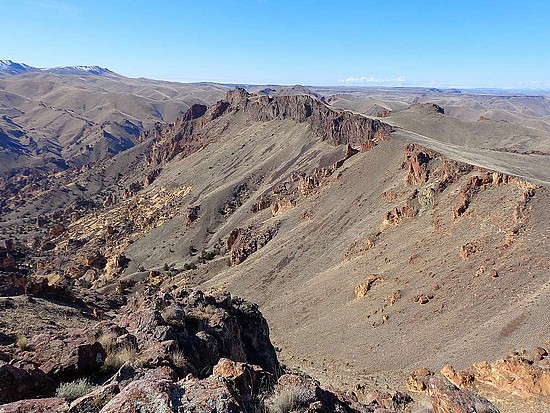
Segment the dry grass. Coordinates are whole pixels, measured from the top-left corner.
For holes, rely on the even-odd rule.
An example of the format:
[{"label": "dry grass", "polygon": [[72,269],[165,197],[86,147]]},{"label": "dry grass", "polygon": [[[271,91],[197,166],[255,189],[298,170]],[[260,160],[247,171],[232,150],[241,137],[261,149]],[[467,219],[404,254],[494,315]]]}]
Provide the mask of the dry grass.
[{"label": "dry grass", "polygon": [[144,361],[139,358],[139,352],[135,348],[128,346],[124,346],[119,348],[116,348],[109,352],[107,352],[107,356],[104,363],[104,369],[111,370],[117,370],[125,364],[128,363],[135,367],[141,367]]},{"label": "dry grass", "polygon": [[108,354],[114,351],[116,347],[116,335],[112,333],[105,333],[100,336],[97,340],[102,346]]},{"label": "dry grass", "polygon": [[309,398],[307,390],[301,387],[288,387],[278,391],[266,405],[267,412],[272,413],[288,413],[307,403]]},{"label": "dry grass", "polygon": [[16,343],[17,347],[23,351],[25,351],[28,347],[28,342],[27,338],[23,335],[21,334],[17,334],[16,341]]},{"label": "dry grass", "polygon": [[171,353],[170,358],[172,362],[175,367],[182,368],[189,364],[189,362],[187,358],[182,350],[176,349],[178,350],[175,350]]}]

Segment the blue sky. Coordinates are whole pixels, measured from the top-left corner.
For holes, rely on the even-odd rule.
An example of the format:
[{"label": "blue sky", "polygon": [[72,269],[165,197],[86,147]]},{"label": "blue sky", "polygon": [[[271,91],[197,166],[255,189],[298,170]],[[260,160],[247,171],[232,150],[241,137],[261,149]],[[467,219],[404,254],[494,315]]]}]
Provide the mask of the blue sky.
[{"label": "blue sky", "polygon": [[108,0],[0,0],[2,19],[2,37],[0,57],[40,67],[68,65],[100,65],[127,76],[192,82],[207,81],[230,83],[337,85],[371,85],[550,88],[550,0],[514,1],[510,0],[402,1],[254,0]]}]

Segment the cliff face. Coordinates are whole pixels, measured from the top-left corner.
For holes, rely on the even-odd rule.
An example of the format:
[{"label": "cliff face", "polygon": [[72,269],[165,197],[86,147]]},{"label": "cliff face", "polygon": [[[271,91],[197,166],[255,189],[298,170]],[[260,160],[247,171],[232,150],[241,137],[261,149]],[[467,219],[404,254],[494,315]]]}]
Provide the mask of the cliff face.
[{"label": "cliff face", "polygon": [[152,138],[157,141],[152,150],[149,160],[151,165],[156,166],[169,161],[179,154],[186,156],[198,150],[209,142],[203,138],[209,124],[221,116],[232,113],[242,112],[249,116],[253,121],[262,122],[277,120],[291,120],[301,123],[308,122],[315,135],[332,145],[353,144],[365,151],[373,147],[380,141],[386,140],[392,130],[391,126],[380,121],[349,112],[332,109],[316,98],[306,95],[280,96],[275,97],[251,95],[243,89],[239,88],[228,92],[225,99],[208,108],[203,105],[193,105],[182,118],[164,128],[159,126],[144,136],[144,140]]},{"label": "cliff face", "polygon": [[391,126],[382,122],[349,112],[336,110],[327,106],[319,100],[307,95],[281,96],[276,97],[264,96],[258,97],[248,94],[244,89],[236,89],[227,93],[226,99],[235,107],[243,110],[251,116],[255,121],[268,121],[276,119],[289,119],[299,122],[309,122],[313,130],[322,140],[334,145],[346,144],[369,145],[379,140],[385,140],[391,131]]}]

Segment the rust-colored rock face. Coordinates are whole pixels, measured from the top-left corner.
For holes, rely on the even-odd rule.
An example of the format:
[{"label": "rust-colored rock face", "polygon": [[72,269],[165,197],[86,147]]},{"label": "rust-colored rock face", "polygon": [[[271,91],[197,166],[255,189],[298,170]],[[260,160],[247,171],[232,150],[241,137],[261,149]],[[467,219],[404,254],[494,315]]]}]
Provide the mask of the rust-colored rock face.
[{"label": "rust-colored rock face", "polygon": [[[514,223],[521,223],[525,218],[525,212],[530,201],[535,194],[538,187],[521,179],[460,162],[450,160],[438,153],[416,144],[408,144],[405,150],[402,169],[407,171],[406,181],[408,185],[419,186],[430,186],[429,190],[434,194],[442,192],[450,185],[456,182],[462,177],[469,178],[460,188],[453,211],[453,220],[458,219],[466,213],[474,197],[478,192],[493,188],[497,188],[503,185],[514,184],[521,189],[521,195],[516,204],[513,219]],[[400,217],[407,215],[401,210],[397,208],[387,213],[385,219],[389,223],[397,223]],[[460,256],[465,259],[469,256],[469,252],[461,249]],[[422,193],[422,199],[427,194]]]},{"label": "rust-colored rock face", "polygon": [[410,144],[405,148],[404,161],[402,167],[403,169],[407,169],[408,174],[407,179],[407,183],[411,185],[419,185],[428,181],[428,162],[435,157],[435,153],[432,151],[415,144]]},{"label": "rust-colored rock face", "polygon": [[[238,88],[228,92],[225,99],[208,108],[203,105],[193,105],[182,118],[178,119],[175,123],[163,128],[159,124],[153,131],[146,133],[144,139],[152,139],[156,141],[149,159],[151,165],[161,165],[177,156],[188,156],[210,142],[204,137],[206,126],[226,113],[244,112],[254,121],[262,122],[287,119],[302,123],[307,122],[315,134],[332,145],[353,144],[364,150],[372,148],[380,141],[386,140],[392,130],[391,126],[380,121],[349,112],[336,110],[329,107],[320,100],[307,95],[279,96],[275,97],[251,95],[243,89]],[[350,152],[348,157],[354,154]]]},{"label": "rust-colored rock face", "polygon": [[254,227],[249,227],[245,228],[236,228],[230,233],[226,242],[227,249],[229,250],[230,265],[237,265],[243,262],[249,256],[267,244],[275,235],[277,231],[277,227],[269,227],[262,230]]},{"label": "rust-colored rock face", "polygon": [[495,413],[499,413],[499,410],[490,402],[484,398],[466,390],[460,389],[441,376],[434,376],[429,379],[428,391],[432,402],[434,413],[470,413],[474,412]]},{"label": "rust-colored rock face", "polygon": [[231,92],[227,100],[250,115],[256,121],[268,121],[276,119],[289,119],[299,122],[307,122],[311,125],[313,132],[329,143],[335,145],[344,144],[367,145],[369,141],[383,140],[388,136],[391,130],[390,126],[378,120],[368,118],[348,112],[335,110],[327,106],[319,100],[307,95],[300,95],[275,97],[263,96],[259,98],[254,98],[243,90]]},{"label": "rust-colored rock face", "polygon": [[[520,356],[516,356],[505,359],[501,359],[491,363],[484,362],[475,364],[468,370],[476,379],[482,382],[491,384],[500,390],[528,398],[541,396],[547,398],[550,402],[550,369],[538,365],[529,360]],[[541,357],[539,351],[536,353],[542,361],[544,356]]]}]

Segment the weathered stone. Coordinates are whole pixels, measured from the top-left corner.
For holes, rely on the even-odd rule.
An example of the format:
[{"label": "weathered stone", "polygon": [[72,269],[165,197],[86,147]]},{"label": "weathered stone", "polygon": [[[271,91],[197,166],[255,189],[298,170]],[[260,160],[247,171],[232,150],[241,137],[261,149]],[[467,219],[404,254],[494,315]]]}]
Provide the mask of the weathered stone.
[{"label": "weathered stone", "polygon": [[10,364],[0,361],[0,403],[4,403],[11,402],[23,399],[41,397],[49,397],[54,395],[56,387],[56,383],[41,370],[31,363],[21,362]]},{"label": "weathered stone", "polygon": [[53,337],[47,334],[42,334],[32,338],[31,342],[34,349],[32,356],[32,361],[38,363],[43,371],[50,376],[63,381],[69,381],[84,375],[95,373],[102,367],[107,354],[99,342],[89,343],[84,336],[70,336],[63,338]]},{"label": "weathered stone", "polygon": [[499,413],[499,410],[490,402],[484,398],[466,390],[461,390],[442,376],[434,376],[429,379],[428,391],[433,405],[434,413]]},{"label": "weathered stone", "polygon": [[252,254],[266,245],[275,235],[277,231],[277,227],[269,227],[262,230],[252,227],[245,228],[236,228],[230,233],[226,242],[227,249],[229,250],[230,260],[231,265],[238,265],[248,258]]},{"label": "weathered stone", "polygon": [[118,383],[111,383],[103,386],[75,400],[70,404],[69,413],[99,413],[104,406],[117,394],[121,391],[120,390]]},{"label": "weathered stone", "polygon": [[[209,143],[201,134],[205,126],[224,114],[240,111],[246,113],[252,120],[262,122],[279,119],[290,119],[300,123],[308,122],[314,134],[333,145],[350,144],[359,146],[363,150],[367,150],[375,146],[378,142],[386,140],[392,130],[391,126],[378,120],[369,118],[346,111],[337,110],[328,106],[319,99],[306,95],[279,96],[275,97],[265,96],[253,96],[241,88],[227,92],[226,98],[207,109],[201,104],[199,109],[192,106],[185,115],[174,123],[164,128],[160,125],[148,133],[150,139],[158,141],[153,147],[149,162],[152,166],[160,165],[178,156],[187,156],[197,151]],[[347,153],[352,156],[353,149]]]},{"label": "weathered stone", "polygon": [[357,285],[354,289],[354,294],[356,299],[360,299],[366,296],[367,293],[376,282],[380,280],[380,276],[370,274],[365,281]]},{"label": "weathered stone", "polygon": [[145,412],[166,413],[177,412],[180,405],[180,400],[183,394],[181,387],[169,380],[137,380],[128,384],[121,392],[116,395],[101,409],[101,413],[138,413]]},{"label": "weathered stone", "polygon": [[21,400],[16,402],[0,405],[0,413],[66,413],[69,407],[66,401],[60,398],[43,398],[39,399]]},{"label": "weathered stone", "polygon": [[491,364],[484,362],[474,364],[469,370],[475,377],[479,381],[491,384],[500,390],[516,394],[523,397],[533,397],[537,396],[550,397],[550,369],[539,366],[520,356],[515,356],[505,359],[500,359]]},{"label": "weathered stone", "polygon": [[407,388],[411,391],[418,392],[422,392],[427,389],[429,380],[434,374],[433,372],[427,369],[423,368],[418,368],[411,373],[407,379]]}]

